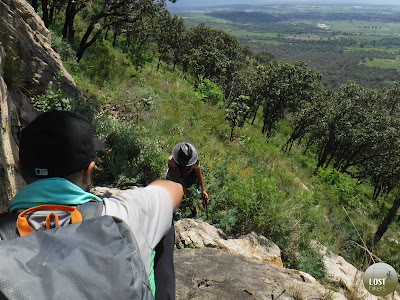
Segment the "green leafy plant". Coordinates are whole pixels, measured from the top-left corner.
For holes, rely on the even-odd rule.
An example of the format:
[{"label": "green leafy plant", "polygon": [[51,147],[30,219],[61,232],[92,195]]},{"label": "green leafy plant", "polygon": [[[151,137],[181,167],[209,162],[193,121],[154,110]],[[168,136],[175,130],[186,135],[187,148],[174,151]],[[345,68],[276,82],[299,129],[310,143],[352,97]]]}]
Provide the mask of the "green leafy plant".
[{"label": "green leafy plant", "polygon": [[203,101],[211,104],[218,105],[222,105],[223,103],[223,94],[221,90],[215,83],[210,80],[206,78],[203,78],[203,76],[199,76],[195,84],[195,89],[196,93],[200,98]]},{"label": "green leafy plant", "polygon": [[321,282],[326,276],[325,266],[322,259],[322,255],[318,252],[312,249],[306,249],[301,252],[301,261],[299,265],[300,270],[304,271],[304,272],[308,273]]},{"label": "green leafy plant", "polygon": [[58,73],[54,75],[53,80],[49,82],[49,87],[45,94],[39,95],[31,98],[31,102],[36,112],[41,113],[53,110],[71,110],[72,106],[72,99],[64,97],[61,88],[61,82],[62,74]]}]

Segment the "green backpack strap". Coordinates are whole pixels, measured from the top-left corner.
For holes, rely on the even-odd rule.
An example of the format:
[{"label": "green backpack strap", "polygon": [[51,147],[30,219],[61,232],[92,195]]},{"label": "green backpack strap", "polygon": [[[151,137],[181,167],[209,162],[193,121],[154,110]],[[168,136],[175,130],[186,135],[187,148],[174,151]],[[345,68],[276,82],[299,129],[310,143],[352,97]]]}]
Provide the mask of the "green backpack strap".
[{"label": "green backpack strap", "polygon": [[[17,229],[16,225],[16,221],[18,217],[19,213],[13,212],[15,213],[4,213],[0,215],[0,238],[3,240],[8,240],[16,238],[20,236]],[[102,213],[103,206],[103,202],[91,201],[84,204],[79,205],[75,208],[81,213],[83,220],[91,219],[100,216]]]}]

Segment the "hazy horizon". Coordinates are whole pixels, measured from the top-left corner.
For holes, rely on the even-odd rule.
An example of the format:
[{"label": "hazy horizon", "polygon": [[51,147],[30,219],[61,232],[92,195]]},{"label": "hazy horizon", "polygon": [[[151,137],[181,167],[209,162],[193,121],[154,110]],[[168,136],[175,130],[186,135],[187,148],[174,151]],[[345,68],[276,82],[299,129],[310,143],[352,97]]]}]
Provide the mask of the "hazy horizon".
[{"label": "hazy horizon", "polygon": [[400,0],[385,0],[385,4],[382,4],[382,1],[376,0],[205,0],[201,1],[195,0],[177,0],[177,2],[175,3],[168,2],[168,7],[200,7],[205,6],[236,5],[240,4],[249,5],[268,5],[291,4],[299,4],[322,5],[326,5],[345,4],[350,6],[353,5],[360,5],[389,6],[400,6]]}]

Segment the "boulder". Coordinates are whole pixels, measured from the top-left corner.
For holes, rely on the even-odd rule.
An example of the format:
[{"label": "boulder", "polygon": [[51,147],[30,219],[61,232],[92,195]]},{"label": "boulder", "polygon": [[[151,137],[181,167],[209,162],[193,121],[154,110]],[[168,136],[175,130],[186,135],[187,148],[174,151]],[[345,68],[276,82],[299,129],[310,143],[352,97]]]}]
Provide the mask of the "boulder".
[{"label": "boulder", "polygon": [[307,299],[346,299],[342,294],[335,292],[324,287],[308,274],[299,271],[282,268],[271,263],[265,263],[259,260],[232,254],[220,249],[206,247],[201,249],[177,249],[174,253],[174,259],[176,278],[176,299],[202,299],[212,300],[229,299]]},{"label": "boulder", "polygon": [[278,246],[263,236],[253,232],[250,233],[237,239],[229,239],[223,232],[223,231],[207,223],[200,220],[190,219],[184,219],[176,222],[175,227],[176,247],[179,249],[187,247],[200,248],[208,247],[220,249],[229,253],[249,258],[256,259],[263,262],[269,262],[283,268],[281,257],[281,252]]}]

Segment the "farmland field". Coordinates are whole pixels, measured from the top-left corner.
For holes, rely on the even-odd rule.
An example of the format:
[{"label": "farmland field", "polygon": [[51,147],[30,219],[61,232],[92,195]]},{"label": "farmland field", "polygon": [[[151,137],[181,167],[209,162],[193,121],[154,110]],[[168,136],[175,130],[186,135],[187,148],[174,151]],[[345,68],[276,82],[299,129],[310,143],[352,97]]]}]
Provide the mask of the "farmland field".
[{"label": "farmland field", "polygon": [[[400,6],[370,6],[322,5],[316,6],[302,4],[298,5],[283,4],[278,5],[250,6],[252,5],[214,7],[210,6],[202,8],[190,9],[181,9],[175,12],[184,18],[186,25],[190,27],[203,23],[209,26],[221,29],[237,37],[243,46],[249,46],[254,52],[263,51],[272,53],[276,59],[293,61],[298,60],[304,60],[313,68],[320,72],[326,85],[335,88],[350,80],[369,87],[380,88],[388,87],[400,78]],[[170,12],[174,13],[173,6]]]}]

